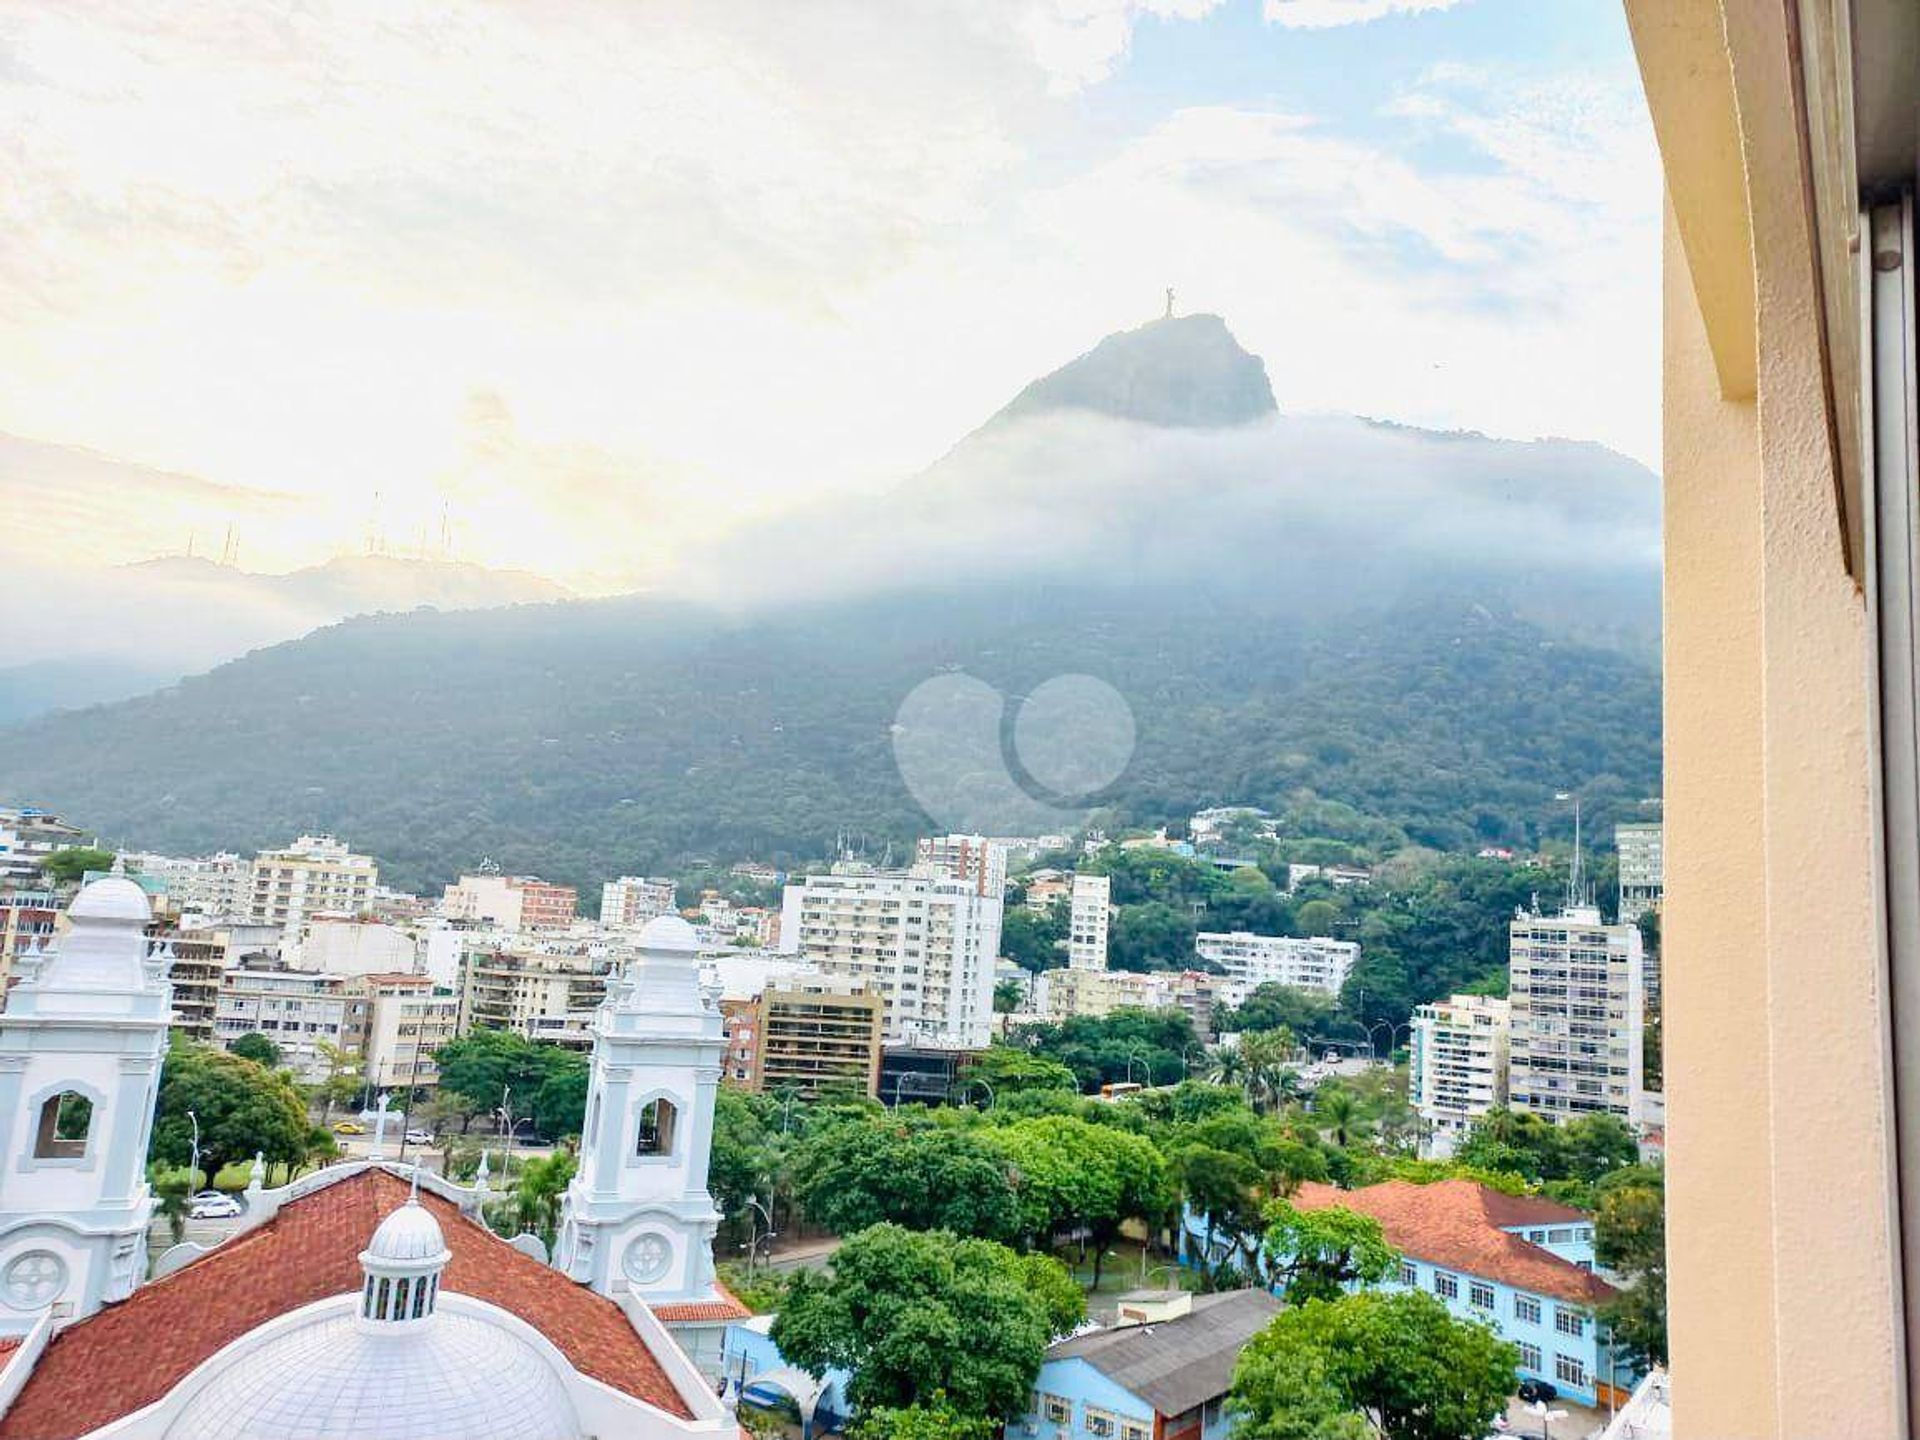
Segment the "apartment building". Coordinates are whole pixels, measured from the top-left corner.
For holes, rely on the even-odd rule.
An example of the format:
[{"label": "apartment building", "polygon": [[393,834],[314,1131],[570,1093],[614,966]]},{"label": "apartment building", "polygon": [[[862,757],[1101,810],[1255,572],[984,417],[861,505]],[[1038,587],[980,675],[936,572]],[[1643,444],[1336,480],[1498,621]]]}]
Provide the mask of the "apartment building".
[{"label": "apartment building", "polygon": [[419,943],[415,936],[396,926],[365,920],[329,917],[311,920],[296,950],[288,951],[289,959],[301,968],[351,976],[387,973],[410,973],[418,969]]},{"label": "apartment building", "polygon": [[980,835],[951,834],[943,836],[920,838],[916,843],[916,867],[929,867],[952,878],[969,883],[980,896],[1004,897],[1008,856],[1006,844]]},{"label": "apartment building", "polygon": [[606,947],[527,944],[473,937],[461,954],[457,1029],[462,1034],[476,1027],[510,1030],[534,1038],[585,1043],[592,1016],[605,997],[606,978],[615,961]]},{"label": "apartment building", "polygon": [[1448,1158],[1469,1132],[1474,1121],[1489,1110],[1508,1103],[1510,1003],[1502,998],[1454,995],[1450,1000],[1416,1006],[1411,1020],[1409,1101],[1421,1119],[1421,1153],[1424,1158]]},{"label": "apartment building", "polygon": [[439,911],[449,920],[492,924],[513,932],[568,928],[576,919],[577,893],[574,887],[547,883],[536,877],[470,873],[445,888]]},{"label": "apartment building", "polygon": [[1634,923],[1646,912],[1658,907],[1664,893],[1663,824],[1653,823],[1624,823],[1615,827],[1615,838],[1618,866],[1618,919],[1623,923]]},{"label": "apartment building", "polygon": [[1071,873],[1051,868],[1043,868],[1030,872],[1025,878],[1025,908],[1037,914],[1046,914],[1055,903],[1071,897],[1073,877]]},{"label": "apartment building", "polygon": [[998,950],[1003,902],[999,896],[981,896],[972,885],[929,870],[885,871],[844,862],[825,875],[813,875],[785,889],[781,930],[781,947],[822,972],[859,981],[883,1000],[887,1042],[935,1047],[980,1048],[991,1037],[993,972]]},{"label": "apartment building", "polygon": [[447,992],[437,992],[428,977],[407,973],[361,975],[349,983],[349,990],[368,1001],[361,1050],[364,1075],[378,1089],[407,1089],[436,1084],[438,1077],[436,1051],[456,1037],[461,997]]},{"label": "apartment building", "polygon": [[861,981],[823,976],[768,987],[753,1005],[750,1088],[758,1092],[781,1093],[792,1090],[811,1098],[827,1088],[849,1086],[871,1096],[878,1093],[885,1009],[882,996],[868,992]]},{"label": "apartment building", "polygon": [[0,879],[32,885],[38,881],[41,862],[56,851],[91,844],[88,833],[68,823],[52,812],[38,807],[19,807],[0,807]]},{"label": "apartment building", "polygon": [[1632,1125],[1641,1112],[1644,999],[1641,936],[1635,925],[1604,924],[1596,907],[1572,904],[1554,916],[1525,910],[1510,922],[1510,1109],[1559,1121],[1595,1113],[1611,1114]]},{"label": "apartment building", "polygon": [[1212,1014],[1220,989],[1220,978],[1199,971],[1142,973],[1108,970],[1075,970],[1070,967],[1040,973],[1035,982],[1034,1005],[1036,1012],[1055,1022],[1070,1018],[1103,1018],[1121,1009],[1179,1009],[1193,1021],[1197,1035],[1211,1034]]},{"label": "apartment building", "polygon": [[54,935],[62,913],[62,903],[50,890],[23,889],[0,892],[0,987],[10,984],[17,958],[29,949],[44,948]]},{"label": "apartment building", "polygon": [[1288,865],[1287,893],[1291,893],[1306,881],[1321,880],[1339,889],[1371,882],[1371,871],[1363,867],[1326,864],[1293,863]]},{"label": "apartment building", "polygon": [[1108,962],[1108,944],[1111,913],[1111,879],[1103,875],[1075,874],[1071,882],[1068,941],[1068,964],[1071,969],[1087,971],[1106,970]]},{"label": "apartment building", "polygon": [[1337,996],[1360,955],[1358,943],[1323,937],[1304,938],[1262,935],[1249,932],[1201,932],[1196,936],[1195,951],[1199,958],[1223,969],[1229,983],[1222,987],[1222,998],[1236,1004],[1260,984],[1273,983]]},{"label": "apartment building", "polygon": [[221,852],[210,856],[177,857],[151,853],[126,854],[126,866],[144,882],[154,882],[172,910],[214,921],[241,919],[248,913],[252,896],[252,861],[231,852]]},{"label": "apartment building", "polygon": [[347,977],[290,969],[277,960],[252,957],[223,972],[216,997],[213,1039],[226,1049],[244,1035],[258,1032],[280,1049],[283,1064],[303,1083],[316,1083],[326,1078],[331,1067],[322,1050],[323,1043],[353,1054],[361,1051],[369,1005],[366,997],[350,993]]},{"label": "apartment building", "polygon": [[289,938],[298,939],[308,918],[321,913],[357,915],[368,907],[379,878],[373,857],[352,853],[346,844],[331,836],[302,836],[285,849],[260,852],[252,866],[252,888],[246,918],[252,922],[277,924]]},{"label": "apartment building", "polygon": [[658,915],[673,913],[676,908],[676,886],[672,879],[624,876],[603,884],[599,917],[601,925],[612,927],[639,927]]}]

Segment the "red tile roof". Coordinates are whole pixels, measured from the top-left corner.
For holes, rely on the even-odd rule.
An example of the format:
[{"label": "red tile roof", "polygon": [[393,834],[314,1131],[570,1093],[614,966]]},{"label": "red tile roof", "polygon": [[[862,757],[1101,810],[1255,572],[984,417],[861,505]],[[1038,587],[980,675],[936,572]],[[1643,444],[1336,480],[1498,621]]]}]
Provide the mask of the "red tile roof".
[{"label": "red tile roof", "polygon": [[656,1305],[649,1306],[653,1315],[664,1324],[734,1321],[750,1318],[755,1313],[723,1286],[716,1283],[714,1288],[719,1298],[714,1301]]},{"label": "red tile roof", "polygon": [[1584,1213],[1537,1197],[1511,1196],[1468,1180],[1452,1179],[1425,1185],[1395,1180],[1349,1192],[1309,1181],[1291,1198],[1299,1209],[1314,1210],[1338,1206],[1378,1219],[1388,1242],[1404,1254],[1467,1275],[1497,1281],[1517,1289],[1594,1307],[1612,1297],[1617,1291],[1600,1277],[1501,1227],[1588,1221]]},{"label": "red tile roof", "polygon": [[[195,1367],[257,1326],[309,1303],[360,1289],[362,1272],[357,1258],[379,1222],[407,1198],[408,1186],[386,1171],[368,1168],[286,1203],[272,1219],[57,1335],[42,1354],[17,1399],[0,1421],[0,1440],[71,1440],[159,1400]],[[538,1328],[584,1374],[682,1419],[692,1413],[620,1308],[470,1222],[448,1200],[423,1190],[420,1197],[440,1222],[452,1257],[444,1273],[443,1288],[498,1305]]]}]

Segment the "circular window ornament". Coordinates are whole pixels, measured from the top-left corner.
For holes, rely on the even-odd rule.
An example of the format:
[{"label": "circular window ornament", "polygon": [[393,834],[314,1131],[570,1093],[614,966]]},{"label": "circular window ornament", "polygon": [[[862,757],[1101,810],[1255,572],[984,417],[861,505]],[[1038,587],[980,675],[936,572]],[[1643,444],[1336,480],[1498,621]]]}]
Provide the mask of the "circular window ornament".
[{"label": "circular window ornament", "polygon": [[647,1232],[636,1238],[627,1248],[623,1257],[622,1268],[629,1281],[636,1285],[652,1284],[664,1277],[672,1264],[673,1248],[666,1236],[656,1232]]},{"label": "circular window ornament", "polygon": [[59,1255],[47,1250],[34,1250],[18,1255],[0,1271],[0,1295],[10,1307],[22,1310],[41,1309],[51,1304],[67,1289],[68,1271],[66,1263]]}]

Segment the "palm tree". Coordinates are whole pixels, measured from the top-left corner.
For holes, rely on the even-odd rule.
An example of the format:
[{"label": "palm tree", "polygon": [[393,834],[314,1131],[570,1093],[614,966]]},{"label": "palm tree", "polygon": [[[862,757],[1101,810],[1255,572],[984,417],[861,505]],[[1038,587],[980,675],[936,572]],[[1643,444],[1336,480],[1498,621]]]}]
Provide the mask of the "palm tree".
[{"label": "palm tree", "polygon": [[1209,1080],[1214,1084],[1239,1086],[1244,1084],[1246,1073],[1245,1056],[1238,1047],[1220,1046],[1210,1051],[1208,1066],[1206,1073]]},{"label": "palm tree", "polygon": [[1331,1086],[1323,1089],[1316,1097],[1313,1110],[1322,1130],[1332,1129],[1337,1146],[1346,1148],[1351,1137],[1362,1129],[1364,1124],[1360,1116],[1358,1104],[1351,1092],[1342,1087]]},{"label": "palm tree", "polygon": [[184,1239],[189,1210],[193,1176],[186,1170],[162,1170],[156,1167],[150,1172],[150,1185],[157,1199],[156,1212],[167,1221],[172,1242],[177,1245]]},{"label": "palm tree", "polygon": [[1243,1081],[1251,1104],[1258,1110],[1279,1105],[1287,1088],[1287,1063],[1293,1052],[1292,1037],[1283,1029],[1244,1035],[1240,1047],[1245,1068]]},{"label": "palm tree", "polygon": [[537,1231],[549,1245],[558,1225],[562,1198],[577,1169],[576,1156],[562,1149],[546,1157],[526,1161],[521,1168],[516,1193],[516,1219],[524,1231]]}]

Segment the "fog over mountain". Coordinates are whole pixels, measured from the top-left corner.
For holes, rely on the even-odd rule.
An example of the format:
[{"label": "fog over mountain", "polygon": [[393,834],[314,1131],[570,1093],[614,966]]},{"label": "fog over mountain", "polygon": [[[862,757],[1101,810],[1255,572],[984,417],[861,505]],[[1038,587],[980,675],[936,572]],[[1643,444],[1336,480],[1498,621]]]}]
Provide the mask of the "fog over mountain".
[{"label": "fog over mountain", "polygon": [[[963,817],[927,814],[927,786],[904,786],[894,758],[902,734],[942,708],[909,701],[930,677],[960,676],[983,721],[935,789],[970,802],[990,793],[1001,751],[994,717],[1052,677],[1084,671],[1115,688],[1140,736],[1131,764],[1088,803],[1122,820],[1152,821],[1225,800],[1267,804],[1315,834],[1450,846],[1529,842],[1556,791],[1582,785],[1597,822],[1658,787],[1658,483],[1640,466],[1596,445],[1439,434],[1349,417],[1288,416],[1220,318],[1194,315],[1126,331],[1025,390],[924,472],[878,496],[801,509],[682,553],[656,586],[628,598],[375,615],[270,647],[150,696],[0,731],[0,794],[78,813],[112,837],[176,848],[264,844],[300,828],[334,829],[388,859],[408,884],[488,856],[578,882],[708,855],[820,856],[844,826],[892,839]],[[391,584],[389,612],[430,572],[446,607],[550,598],[542,581],[351,561],[265,582],[172,561],[119,574],[225,587],[236,622],[261,625]]]},{"label": "fog over mountain", "polygon": [[1573,441],[1512,442],[1468,433],[1439,433],[1352,417],[1286,415],[1275,402],[1260,361],[1240,348],[1220,316],[1200,315],[1161,320],[1115,336],[1027,389],[922,474],[867,503],[824,503],[687,554],[670,582],[673,592],[730,608],[987,581],[1009,584],[1102,580],[1147,587],[1196,585],[1324,610],[1380,607],[1441,580],[1468,582],[1477,595],[1587,638],[1653,653],[1658,633],[1659,497],[1657,479],[1640,464],[1597,445]]}]

